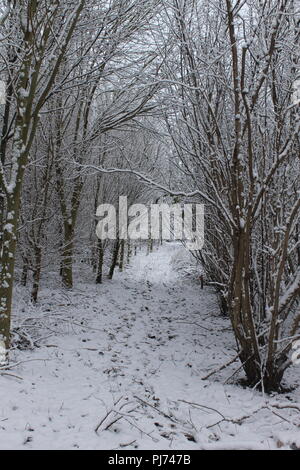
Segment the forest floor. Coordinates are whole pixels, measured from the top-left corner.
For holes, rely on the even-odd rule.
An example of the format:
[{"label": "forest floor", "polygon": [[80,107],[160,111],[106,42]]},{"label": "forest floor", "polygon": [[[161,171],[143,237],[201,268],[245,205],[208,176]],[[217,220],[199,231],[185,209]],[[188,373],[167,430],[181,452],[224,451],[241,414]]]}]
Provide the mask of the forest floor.
[{"label": "forest floor", "polygon": [[66,293],[58,287],[41,289],[39,304],[35,307],[29,304],[23,287],[16,287],[18,301],[15,306],[15,345],[18,335],[31,349],[15,349],[12,354],[13,367],[0,376],[0,449],[225,449],[289,449],[300,445],[300,403],[299,366],[290,370],[285,381],[294,389],[284,394],[265,395],[257,390],[244,388],[236,382],[243,376],[242,372],[235,373],[239,368],[238,361],[207,379],[201,379],[235,356],[235,345],[228,318],[221,316],[213,289],[206,286],[202,291],[194,276],[187,277],[175,268],[179,257],[184,257],[183,248],[174,243],[166,244],[149,255],[139,252],[123,273],[116,272],[115,279],[93,286],[90,272],[83,265],[79,273],[81,280],[72,291]]}]

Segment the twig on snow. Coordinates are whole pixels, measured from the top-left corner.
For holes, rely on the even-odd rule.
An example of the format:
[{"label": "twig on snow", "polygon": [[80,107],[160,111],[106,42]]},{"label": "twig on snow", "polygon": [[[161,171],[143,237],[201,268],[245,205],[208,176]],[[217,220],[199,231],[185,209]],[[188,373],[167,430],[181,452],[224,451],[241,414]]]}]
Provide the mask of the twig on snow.
[{"label": "twig on snow", "polygon": [[214,370],[205,376],[200,379],[202,380],[206,380],[213,375],[223,370],[227,367],[233,363],[239,358],[239,354],[238,353],[235,357],[226,363],[224,364],[220,367]]},{"label": "twig on snow", "polygon": [[[125,399],[125,402],[121,404],[123,397],[120,397],[114,404],[114,408],[113,408],[108,411],[107,412],[95,429],[96,434],[102,426],[102,431],[104,430],[108,430],[111,426],[123,418],[129,417],[133,417],[128,414],[136,410],[136,406],[130,409],[126,412],[121,412],[121,410],[127,406],[132,404],[132,401],[129,401]],[[106,423],[107,419],[111,416],[111,419]],[[118,405],[119,405],[119,409],[114,409]],[[112,416],[113,414],[117,415],[116,417]]]},{"label": "twig on snow", "polygon": [[[115,410],[112,409],[108,411],[105,416],[101,419],[100,423],[96,426],[95,431],[97,433],[101,426],[112,412]],[[124,397],[120,397],[114,404],[115,407],[123,398]]]},{"label": "twig on snow", "polygon": [[119,447],[124,448],[133,444],[137,441],[135,440],[131,441],[132,442],[122,444],[120,443]]},{"label": "twig on snow", "polygon": [[48,361],[51,359],[45,358],[35,358],[37,359],[32,359],[21,361],[3,366],[0,367],[0,371],[5,370],[7,370],[12,369],[12,368],[25,363],[35,361]]},{"label": "twig on snow", "polygon": [[202,408],[210,410],[215,412],[221,416],[224,420],[226,419],[224,415],[222,413],[215,409],[211,407],[193,402],[185,401],[187,400],[180,399],[179,402],[184,402],[182,403],[188,404],[197,408]]},{"label": "twig on snow", "polygon": [[142,399],[136,396],[133,397],[135,398],[145,405],[150,407],[154,409],[157,412],[166,418],[171,420],[172,422],[176,423],[178,422],[171,417],[171,416],[160,410],[156,408],[156,407]]},{"label": "twig on snow", "polygon": [[0,376],[7,376],[21,380],[23,380],[23,378],[14,374],[13,374],[6,372],[0,372]]}]

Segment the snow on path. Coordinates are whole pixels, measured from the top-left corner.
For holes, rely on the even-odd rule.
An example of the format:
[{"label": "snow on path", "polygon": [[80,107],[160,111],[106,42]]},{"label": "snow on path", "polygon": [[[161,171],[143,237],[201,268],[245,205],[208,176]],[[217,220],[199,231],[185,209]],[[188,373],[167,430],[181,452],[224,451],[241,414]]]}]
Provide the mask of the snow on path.
[{"label": "snow on path", "polygon": [[251,449],[288,448],[293,444],[300,446],[299,411],[292,408],[281,409],[269,407],[274,404],[287,405],[300,401],[299,388],[286,396],[265,397],[260,393],[222,382],[238,368],[238,363],[204,381],[200,378],[234,357],[234,343],[228,320],[220,316],[214,292],[208,286],[202,291],[197,283],[183,278],[173,269],[174,260],[183,253],[179,244],[167,244],[148,256],[140,252],[125,273],[116,273],[115,278],[99,286],[84,281],[67,294],[58,289],[42,289],[39,308],[28,307],[20,300],[16,307],[18,313],[15,323],[23,322],[27,329],[44,337],[40,347],[32,351],[14,351],[13,361],[25,361],[10,372],[24,379],[0,375],[0,449],[215,449]]}]

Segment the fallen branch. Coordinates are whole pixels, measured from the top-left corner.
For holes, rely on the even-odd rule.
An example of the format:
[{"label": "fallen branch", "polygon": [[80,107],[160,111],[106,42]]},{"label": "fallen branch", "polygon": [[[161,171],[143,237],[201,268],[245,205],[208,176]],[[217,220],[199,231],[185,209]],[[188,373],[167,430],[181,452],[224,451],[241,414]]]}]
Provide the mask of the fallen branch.
[{"label": "fallen branch", "polygon": [[[135,411],[136,407],[133,408],[124,413],[120,411],[127,406],[132,404],[132,401],[127,401],[125,398],[125,402],[121,404],[120,403],[124,397],[120,397],[114,404],[114,408],[110,409],[106,414],[101,420],[99,424],[98,424],[95,429],[96,434],[102,426],[102,431],[104,430],[108,430],[111,426],[123,418],[130,417],[132,417],[128,414],[134,411]],[[115,409],[116,405],[119,405],[119,409]],[[111,417],[107,424],[106,423],[106,422],[109,417]],[[110,416],[114,414],[118,416],[114,417],[116,416]]]},{"label": "fallen branch", "polygon": [[188,404],[197,408],[198,407],[207,409],[213,411],[221,416],[223,419],[224,420],[226,419],[224,415],[222,413],[215,409],[211,407],[193,402],[185,401],[187,400],[180,399],[179,402],[184,402],[182,403]]},{"label": "fallen branch", "polygon": [[134,423],[133,423],[127,419],[125,418],[124,418],[126,422],[127,422],[132,426],[136,428],[141,434],[145,434],[146,435],[151,439],[154,441],[152,442],[158,442],[158,439],[153,437],[152,435],[151,437],[152,430],[151,433],[147,433],[147,432],[142,429]]},{"label": "fallen branch", "polygon": [[19,376],[12,374],[11,374],[7,372],[0,372],[0,376],[7,376],[21,380],[23,380],[23,378]]},{"label": "fallen branch", "polygon": [[177,421],[175,420],[169,415],[162,411],[158,409],[154,406],[142,399],[136,396],[133,397],[135,398],[145,405],[150,407],[160,414],[166,418],[171,420],[172,422],[177,423]]},{"label": "fallen branch", "polygon": [[225,417],[212,425],[206,426],[207,429],[215,426],[225,421],[231,423],[240,425],[246,420],[253,417],[253,415],[254,415],[260,412],[260,411],[267,410],[281,419],[297,427],[298,428],[300,423],[296,423],[284,417],[278,413],[271,409],[273,408],[277,408],[281,409],[288,408],[294,408],[300,411],[300,408],[296,406],[290,405],[283,405],[281,406],[276,404],[272,405],[270,404],[266,404],[252,411],[250,414],[242,416],[239,418],[227,418]]},{"label": "fallen branch", "polygon": [[290,409],[294,409],[300,412],[300,406],[294,405],[286,405],[274,404],[269,406],[279,409],[286,409],[286,408]]},{"label": "fallen branch", "polygon": [[135,440],[131,441],[132,442],[121,444],[121,442],[119,447],[124,448],[133,444],[137,441]]},{"label": "fallen branch", "polygon": [[213,375],[221,371],[233,363],[239,358],[239,354],[238,353],[235,357],[217,369],[214,370],[204,377],[201,378],[201,380],[206,380]]},{"label": "fallen branch", "polygon": [[[108,411],[105,416],[101,419],[100,423],[96,426],[95,430],[96,434],[101,426],[105,421],[111,414],[114,410],[112,409]],[[115,406],[121,401],[123,397],[121,397],[114,403],[114,407]]]},{"label": "fallen branch", "polygon": [[0,367],[0,371],[4,370],[8,370],[14,368],[12,367],[17,367],[17,366],[28,362],[37,361],[48,361],[51,359],[45,358],[39,358],[35,359],[31,359],[17,362],[17,363],[8,364]]}]

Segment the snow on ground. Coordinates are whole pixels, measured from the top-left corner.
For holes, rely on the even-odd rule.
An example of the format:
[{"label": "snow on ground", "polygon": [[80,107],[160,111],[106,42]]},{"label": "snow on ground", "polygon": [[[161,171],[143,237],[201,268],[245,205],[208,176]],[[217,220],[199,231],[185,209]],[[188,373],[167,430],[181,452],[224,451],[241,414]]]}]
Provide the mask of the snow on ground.
[{"label": "snow on ground", "polygon": [[[82,267],[79,273],[81,280],[72,291],[66,293],[59,289],[42,289],[38,307],[31,306],[21,297],[24,293],[21,288],[17,289],[19,300],[16,307],[15,324],[37,341],[40,347],[22,351],[16,349],[12,355],[13,362],[22,362],[6,372],[15,376],[0,375],[0,449],[247,449],[268,449],[300,447],[300,407],[299,366],[290,371],[288,380],[296,386],[293,392],[270,397],[235,384],[230,377],[239,367],[238,361],[205,381],[200,379],[235,356],[234,343],[228,319],[220,315],[213,290],[206,286],[202,292],[196,281],[184,277],[174,268],[183,251],[180,245],[167,243],[149,255],[139,252],[124,273],[117,272],[114,279],[98,286],[92,284],[91,274]],[[223,384],[228,378],[232,383]]]}]

